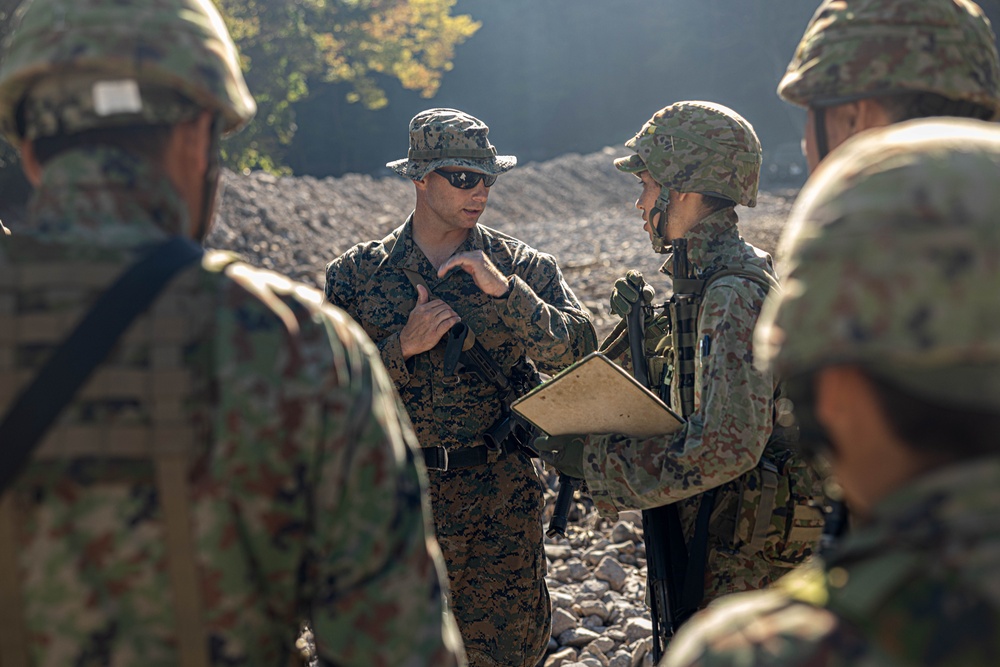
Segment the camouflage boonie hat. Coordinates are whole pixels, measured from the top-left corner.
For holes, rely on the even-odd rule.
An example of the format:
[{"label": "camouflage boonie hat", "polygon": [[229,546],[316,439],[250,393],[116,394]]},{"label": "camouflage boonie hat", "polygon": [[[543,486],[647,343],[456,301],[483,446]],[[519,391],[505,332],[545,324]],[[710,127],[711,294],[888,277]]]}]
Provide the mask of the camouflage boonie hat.
[{"label": "camouflage boonie hat", "polygon": [[480,120],[459,110],[446,108],[435,108],[420,112],[409,123],[409,148],[407,158],[390,162],[385,165],[400,175],[417,181],[433,170],[446,166],[462,167],[494,175],[501,174],[513,168],[517,161],[516,156],[500,156],[488,139],[489,128]]},{"label": "camouflage boonie hat", "polygon": [[[169,123],[187,119],[202,108],[220,115],[223,133],[240,129],[257,110],[240,70],[238,53],[218,12],[210,0],[29,0],[19,12],[19,23],[10,36],[0,74],[0,130],[13,141],[116,125]],[[24,123],[19,125],[17,116],[23,100]]]},{"label": "camouflage boonie hat", "polygon": [[825,0],[814,15],[776,92],[785,100],[796,105],[819,107],[841,104],[867,97],[915,92],[934,93],[953,100],[978,104],[997,112],[1000,108],[1000,61],[990,23],[978,5],[967,0]]},{"label": "camouflage boonie hat", "polygon": [[755,356],[778,375],[787,377],[835,364],[857,364],[917,395],[939,402],[1000,411],[1000,191],[1000,128],[992,123],[961,119],[914,120],[861,134],[845,143],[812,177],[795,204],[780,250],[790,267],[781,297],[766,304],[755,332]]},{"label": "camouflage boonie hat", "polygon": [[684,101],[672,104],[657,112],[625,146],[635,151],[635,155],[615,159],[614,164],[621,171],[629,173],[648,171],[654,180],[663,187],[681,192],[692,192],[722,197],[750,207],[756,205],[762,154],[761,145],[751,124],[734,111],[722,105],[699,101]]}]

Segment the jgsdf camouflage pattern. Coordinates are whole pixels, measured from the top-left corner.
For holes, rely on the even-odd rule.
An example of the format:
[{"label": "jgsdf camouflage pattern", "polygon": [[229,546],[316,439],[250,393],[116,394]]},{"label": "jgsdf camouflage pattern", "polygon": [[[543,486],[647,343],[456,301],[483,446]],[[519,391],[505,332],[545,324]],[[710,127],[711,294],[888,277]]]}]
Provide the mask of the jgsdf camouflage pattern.
[{"label": "jgsdf camouflage pattern", "polygon": [[[391,377],[406,404],[422,447],[442,446],[451,452],[483,444],[481,434],[499,418],[502,406],[496,387],[473,374],[461,374],[455,383],[443,376],[443,345],[403,361],[399,337],[418,296],[403,269],[413,270],[423,276],[432,294],[452,307],[506,372],[525,354],[544,372],[555,373],[596,348],[596,335],[585,311],[567,286],[553,257],[479,224],[456,252],[482,250],[503,275],[514,276],[510,295],[499,300],[482,293],[469,274],[458,269],[439,279],[433,266],[412,239],[412,218],[384,239],[355,246],[327,266],[326,297],[356,318],[376,343]],[[437,535],[447,564],[454,611],[471,665],[533,667],[548,643],[551,608],[544,579],[545,565],[541,520],[543,491],[531,460],[517,453],[485,465],[449,471],[429,470],[432,511]]]},{"label": "jgsdf camouflage pattern", "polygon": [[653,179],[663,187],[681,192],[695,192],[719,196],[749,207],[755,206],[762,158],[761,145],[751,125],[732,109],[711,102],[686,101],[675,103],[657,112],[625,146],[635,151],[636,155],[615,159],[615,165],[621,172],[636,173],[648,170]]},{"label": "jgsdf camouflage pattern", "polygon": [[[785,572],[790,565],[775,558],[784,545],[768,544],[770,556],[748,547],[755,520],[752,509],[741,507],[741,497],[751,488],[760,488],[758,465],[772,431],[773,396],[776,384],[770,372],[757,370],[753,365],[752,332],[766,295],[765,288],[741,276],[726,276],[712,283],[706,291],[698,321],[697,341],[710,340],[700,346],[696,361],[695,410],[684,429],[672,436],[637,439],[619,435],[590,436],[584,452],[584,467],[591,498],[603,516],[614,518],[621,509],[646,509],[677,502],[685,535],[692,535],[703,492],[719,486],[709,539],[709,554],[706,570],[705,603],[727,593],[762,588]],[[701,277],[726,268],[754,268],[774,276],[769,255],[744,242],[738,233],[736,211],[727,208],[704,219],[686,234],[689,258]],[[677,386],[672,387],[671,405],[679,405]],[[669,275],[670,257],[661,270]],[[670,343],[667,334],[659,348]]]},{"label": "jgsdf camouflage pattern", "polygon": [[[414,462],[415,439],[375,350],[362,331],[339,310],[323,305],[322,294],[278,276],[210,253],[201,268],[188,269],[168,287],[150,313],[140,318],[40,448],[39,458],[6,496],[19,517],[20,579],[31,665],[130,664],[176,666],[178,662],[162,514],[149,462],[105,456],[79,458],[80,433],[97,432],[100,452],[135,428],[158,429],[163,419],[194,432],[199,452],[189,474],[201,593],[212,664],[270,665],[287,663],[301,618],[311,619],[322,659],[345,665],[458,665],[462,659],[457,627],[443,616],[443,568],[428,520],[422,464]],[[61,337],[52,327],[66,329],[142,249],[185,226],[186,210],[159,169],[119,150],[95,148],[60,154],[47,165],[24,229],[0,242],[0,413]]]},{"label": "jgsdf camouflage pattern", "polygon": [[501,174],[513,168],[517,161],[515,156],[498,156],[495,148],[488,139],[489,128],[481,120],[459,110],[446,108],[435,108],[420,112],[409,123],[409,149],[407,158],[390,162],[385,165],[400,175],[415,180],[420,180],[433,170],[446,166],[462,167],[490,174]]},{"label": "jgsdf camouflage pattern", "polygon": [[969,0],[824,0],[813,17],[778,88],[779,97],[796,105],[819,107],[836,105],[867,97],[913,92],[935,93],[956,101],[966,101],[1000,112],[1000,63],[991,26],[979,6]]},{"label": "jgsdf camouflage pattern", "polygon": [[[776,507],[796,507],[788,513],[782,510],[763,516],[761,493],[764,483],[758,466],[772,434],[775,382],[770,372],[753,368],[752,331],[767,293],[767,288],[744,276],[728,275],[708,284],[698,318],[694,410],[685,428],[672,436],[638,440],[620,435],[590,436],[584,453],[587,482],[596,507],[604,516],[615,517],[622,508],[648,509],[677,502],[686,537],[692,535],[703,491],[719,487],[711,522],[704,602],[728,593],[761,588],[812,552],[809,546],[818,539],[822,519],[797,509],[799,498],[787,483],[793,470],[780,468],[779,485],[788,491]],[[720,105],[702,102],[679,102],[660,110],[628,145],[640,154],[614,162],[624,172],[648,170],[654,180],[676,190],[720,193],[734,201],[753,206],[756,202],[761,152],[754,129],[735,112]],[[739,237],[737,212],[732,207],[707,216],[686,234],[689,260],[701,279],[724,270],[749,270],[776,278],[770,257]],[[671,365],[670,336],[662,314],[647,323],[646,346],[656,351],[650,364]],[[668,371],[652,370],[650,378],[664,377],[659,394],[671,405],[680,405],[679,389]],[[761,519],[773,526],[763,544],[752,538]],[[671,255],[660,271],[670,275]]]},{"label": "jgsdf camouflage pattern", "polygon": [[[995,222],[1000,200],[995,184],[1000,177],[1000,130],[993,124],[971,121],[920,120],[861,134],[840,148],[806,186],[796,205],[783,245],[791,250],[792,267],[783,297],[768,304],[755,336],[771,347],[764,359],[772,368],[806,372],[829,364],[856,363],[878,372],[942,405],[1000,412],[1000,260],[1000,233]],[[817,561],[781,580],[773,591],[731,597],[709,609],[682,630],[663,665],[668,667],[875,665],[958,665],[984,667],[1000,664],[1000,597],[994,584],[1000,577],[1000,534],[995,517],[1000,485],[1000,452],[978,459],[939,467],[879,501],[868,524],[857,526],[827,563]]]},{"label": "jgsdf camouflage pattern", "polygon": [[[144,0],[126,3],[104,0],[30,0],[19,12],[19,24],[9,39],[0,75],[0,129],[16,147],[28,128],[19,128],[16,116],[19,104],[39,81],[71,82],[82,74],[100,72],[107,80],[98,94],[67,94],[62,105],[43,107],[40,116],[49,120],[32,125],[33,139],[53,132],[62,120],[64,133],[113,124],[155,123],[177,119],[164,118],[165,111],[155,104],[145,103],[133,85],[172,91],[190,100],[198,108],[211,110],[221,115],[223,132],[239,130],[254,114],[257,108],[241,74],[238,54],[220,15],[209,0]],[[49,100],[60,99],[58,95],[46,95]]]},{"label": "jgsdf camouflage pattern", "polygon": [[[344,665],[458,665],[463,659],[457,628],[444,610],[443,564],[432,536],[414,435],[373,346],[356,325],[314,290],[212,253],[201,265],[182,272],[136,322],[47,434],[25,474],[0,500],[0,657],[4,664],[270,665],[288,663],[301,620],[312,623],[321,659]],[[12,120],[25,94],[54,102],[67,133],[117,123],[121,111],[134,123],[162,122],[144,87],[184,94],[194,106],[221,114],[224,128],[235,129],[254,112],[230,40],[218,14],[207,1],[36,0],[28,4],[0,75],[0,121],[12,139],[48,133],[46,114],[29,114],[19,129]],[[94,300],[148,247],[189,229],[188,208],[159,165],[117,148],[93,146],[67,149],[45,163],[24,230],[0,243],[0,412],[4,412]],[[194,579],[188,589],[173,576],[178,553],[170,526],[178,496],[189,500]],[[57,81],[84,80],[106,71],[118,89],[93,89],[88,108],[59,104]],[[162,485],[160,460],[171,452],[180,465],[176,488]]]}]

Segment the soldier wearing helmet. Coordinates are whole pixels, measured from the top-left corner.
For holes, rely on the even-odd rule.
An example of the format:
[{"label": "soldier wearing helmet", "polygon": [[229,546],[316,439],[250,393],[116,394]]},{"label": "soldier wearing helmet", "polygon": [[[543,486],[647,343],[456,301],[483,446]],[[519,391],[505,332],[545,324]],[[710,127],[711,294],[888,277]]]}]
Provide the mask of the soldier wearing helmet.
[{"label": "soldier wearing helmet", "polygon": [[[415,438],[371,341],[342,311],[323,303],[322,294],[219,253],[204,254],[198,243],[209,230],[219,172],[218,139],[248,122],[256,109],[242,77],[234,44],[211,0],[31,0],[24,7],[0,65],[0,129],[20,150],[24,168],[36,191],[19,234],[0,241],[0,406],[0,594],[6,619],[0,632],[0,663],[7,664],[81,664],[208,665],[289,663],[303,621],[313,629],[300,640],[320,661],[344,665],[459,665],[464,659],[456,627],[444,610],[443,565],[430,530],[422,464],[414,460]],[[170,260],[178,273],[144,301],[127,294],[144,281],[118,280]],[[81,364],[80,391],[68,391],[51,416],[40,416]],[[106,321],[131,306],[139,314],[123,334],[108,332]]]},{"label": "soldier wearing helmet", "polygon": [[857,132],[915,118],[945,116],[991,119],[1000,111],[1000,65],[993,32],[980,7],[970,0],[824,0],[814,15],[777,90],[783,100],[808,109],[803,148],[811,171],[833,149]]},{"label": "soldier wearing helmet", "polygon": [[[778,286],[769,255],[740,238],[736,205],[756,205],[762,150],[751,124],[734,111],[717,103],[678,101],[656,113],[626,145],[634,154],[614,161],[618,169],[641,179],[643,189],[637,204],[656,252],[671,252],[678,239],[686,240],[689,260],[702,290],[694,328],[694,410],[681,430],[670,435],[641,439],[622,435],[542,438],[537,446],[558,469],[586,480],[598,511],[609,518],[626,508],[646,509],[676,503],[689,554],[686,581],[704,582],[704,594],[683,601],[688,613],[724,594],[763,587],[811,553],[823,522],[821,513],[809,505],[818,480],[802,466],[793,476],[787,449],[772,439],[776,383],[771,371],[754,368],[751,333],[768,291]],[[680,353],[672,347],[674,322],[664,313],[647,320],[645,334],[648,374],[652,390],[680,412]],[[611,311],[625,318],[639,297],[652,301],[652,290],[634,270],[616,283],[611,299]],[[614,332],[601,347],[607,356],[618,358],[626,349]],[[760,494],[764,487],[783,489],[777,502]],[[696,526],[699,513],[712,517],[706,527]],[[670,276],[671,260],[661,269]]]},{"label": "soldier wearing helmet", "polygon": [[755,333],[762,364],[791,378],[794,412],[803,429],[803,439],[837,477],[858,520],[837,550],[782,579],[768,592],[734,596],[693,621],[680,633],[664,666],[816,667],[826,665],[957,665],[983,667],[998,665],[1000,613],[1000,534],[995,517],[1000,483],[1000,299],[1000,234],[996,223],[1000,202],[995,185],[1000,177],[1000,130],[993,124],[963,119],[916,120],[864,134],[845,143],[801,193],[782,242],[792,265],[783,296],[768,303]]}]

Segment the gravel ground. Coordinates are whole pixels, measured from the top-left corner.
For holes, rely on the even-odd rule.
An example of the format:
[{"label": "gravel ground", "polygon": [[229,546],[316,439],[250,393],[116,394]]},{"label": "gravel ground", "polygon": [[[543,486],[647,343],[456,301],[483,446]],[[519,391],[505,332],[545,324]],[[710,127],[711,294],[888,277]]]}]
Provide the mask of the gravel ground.
[{"label": "gravel ground", "polygon": [[[501,178],[493,188],[482,222],[556,256],[572,289],[593,314],[600,337],[610,331],[614,324],[606,302],[614,280],[629,269],[640,269],[664,297],[667,280],[655,275],[663,259],[652,252],[634,201],[640,192],[637,180],[616,171],[610,161],[622,151],[610,148],[590,155],[567,155],[551,161],[519,167]],[[245,176],[227,173],[219,217],[207,244],[211,247],[236,251],[252,263],[287,274],[322,289],[325,264],[356,243],[384,236],[403,221],[413,205],[413,188],[403,178],[356,175],[318,180],[310,177],[275,178],[261,172]],[[573,508],[567,539],[547,539],[548,579],[553,605],[553,633],[543,667],[635,667],[652,664],[649,615],[644,603],[645,557],[639,513],[626,511],[614,525],[598,516],[585,496]],[[792,190],[761,191],[756,209],[739,208],[741,232],[749,242],[773,253],[796,191]],[[553,508],[555,475],[542,471],[549,488],[545,521]]]}]

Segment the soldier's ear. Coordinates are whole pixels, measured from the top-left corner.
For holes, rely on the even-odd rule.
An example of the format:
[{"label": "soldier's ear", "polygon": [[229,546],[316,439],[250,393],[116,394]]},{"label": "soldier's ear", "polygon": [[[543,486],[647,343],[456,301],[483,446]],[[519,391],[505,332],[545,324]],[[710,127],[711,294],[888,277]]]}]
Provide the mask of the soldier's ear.
[{"label": "soldier's ear", "polygon": [[36,156],[32,142],[28,140],[23,140],[20,146],[21,164],[23,173],[31,185],[37,188],[41,182],[42,172],[42,168]]}]

